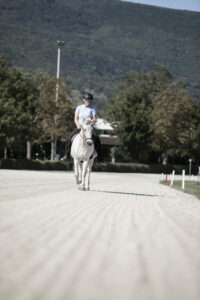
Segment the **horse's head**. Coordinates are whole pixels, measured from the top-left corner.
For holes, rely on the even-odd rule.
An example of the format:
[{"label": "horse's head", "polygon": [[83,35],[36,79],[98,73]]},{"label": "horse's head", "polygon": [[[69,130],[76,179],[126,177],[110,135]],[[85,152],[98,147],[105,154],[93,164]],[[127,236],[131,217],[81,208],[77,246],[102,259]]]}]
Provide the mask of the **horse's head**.
[{"label": "horse's head", "polygon": [[85,139],[88,146],[92,146],[93,145],[92,134],[92,129],[93,121],[89,119],[83,119],[82,123],[82,127],[81,125],[82,129],[84,138]]}]

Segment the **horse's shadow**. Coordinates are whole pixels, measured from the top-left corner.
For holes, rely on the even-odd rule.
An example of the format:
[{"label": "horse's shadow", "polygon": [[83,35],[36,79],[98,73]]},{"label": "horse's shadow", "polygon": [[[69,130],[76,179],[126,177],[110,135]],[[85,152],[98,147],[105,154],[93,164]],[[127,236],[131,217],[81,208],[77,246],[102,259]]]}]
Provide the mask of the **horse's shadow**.
[{"label": "horse's shadow", "polygon": [[112,191],[96,190],[91,190],[92,192],[107,193],[122,195],[130,195],[134,196],[149,197],[158,197],[158,195],[145,194],[141,194],[128,192],[124,192]]}]

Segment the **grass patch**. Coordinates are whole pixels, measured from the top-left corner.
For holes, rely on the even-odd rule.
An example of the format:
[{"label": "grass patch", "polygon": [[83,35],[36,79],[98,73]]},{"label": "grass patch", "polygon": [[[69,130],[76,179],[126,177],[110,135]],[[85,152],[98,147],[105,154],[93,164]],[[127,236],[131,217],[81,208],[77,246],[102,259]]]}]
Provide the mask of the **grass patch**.
[{"label": "grass patch", "polygon": [[[199,198],[200,200],[200,182],[190,181],[185,181],[185,188],[183,191],[182,186],[182,181],[174,181],[172,188],[174,188],[178,190],[180,190],[186,193],[191,194]],[[170,182],[168,182],[167,185],[170,186]],[[162,182],[162,184],[167,184],[163,182]]]}]

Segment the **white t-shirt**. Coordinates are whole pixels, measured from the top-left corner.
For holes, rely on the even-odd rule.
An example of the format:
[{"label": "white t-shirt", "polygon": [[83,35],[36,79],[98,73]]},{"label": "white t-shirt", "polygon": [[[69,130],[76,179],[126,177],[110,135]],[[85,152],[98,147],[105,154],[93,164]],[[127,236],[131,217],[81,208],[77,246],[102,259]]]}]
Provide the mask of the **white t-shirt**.
[{"label": "white t-shirt", "polygon": [[89,106],[87,107],[83,104],[78,106],[77,107],[75,111],[75,114],[78,115],[78,119],[80,124],[81,124],[81,120],[85,118],[88,118],[92,120],[93,119],[93,115],[96,115],[96,111],[94,107],[93,106]]}]

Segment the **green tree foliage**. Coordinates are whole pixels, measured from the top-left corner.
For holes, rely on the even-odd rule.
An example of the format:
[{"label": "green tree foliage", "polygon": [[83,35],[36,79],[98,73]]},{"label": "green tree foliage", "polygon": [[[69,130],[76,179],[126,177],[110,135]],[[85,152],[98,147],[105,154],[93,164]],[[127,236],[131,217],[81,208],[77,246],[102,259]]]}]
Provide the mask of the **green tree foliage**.
[{"label": "green tree foliage", "polygon": [[6,60],[3,56],[0,56],[0,138],[1,142],[0,145],[1,149],[14,147],[20,149],[21,145],[34,134],[34,130],[30,130],[34,116],[35,112],[35,103],[37,95],[37,91],[32,82],[31,78],[23,74],[15,68],[9,63]]},{"label": "green tree foliage", "polygon": [[116,127],[115,131],[118,136],[121,147],[121,151],[123,154],[125,159],[131,160],[135,159],[138,160],[146,160],[149,151],[147,149],[149,146],[151,139],[151,134],[148,120],[151,109],[151,94],[153,94],[155,90],[159,88],[158,86],[156,87],[154,83],[154,78],[148,74],[131,73],[130,76],[123,76],[124,81],[119,87],[119,93],[115,100],[114,98],[108,102],[107,111],[107,116],[108,120],[112,122],[116,122]]},{"label": "green tree foliage", "polygon": [[[65,83],[61,80],[57,81],[57,79],[49,76],[43,75],[39,75],[34,78],[39,91],[39,96],[37,100],[37,105],[36,110],[38,118],[37,124],[40,134],[38,137],[37,142],[46,142],[51,140],[52,134],[58,137],[66,136],[72,129],[74,125],[73,123],[74,113],[74,107],[72,103],[69,99],[70,93],[67,89]],[[58,96],[58,101],[56,101],[56,87],[57,83],[59,85]]]},{"label": "green tree foliage", "polygon": [[118,136],[122,155],[127,160],[151,161],[153,157],[158,157],[162,155],[173,157],[187,157],[193,152],[197,153],[199,146],[198,138],[199,132],[199,122],[198,124],[199,112],[189,96],[185,86],[181,83],[174,84],[173,77],[165,67],[161,66],[150,73],[138,74],[140,73],[132,73],[128,76],[123,76],[123,82],[119,87],[119,93],[116,98],[109,101],[107,107],[107,118],[115,127],[115,132]]},{"label": "green tree foliage", "polygon": [[180,86],[176,86],[170,85],[153,99],[153,109],[151,115],[151,124],[154,137],[152,145],[154,150],[164,154],[166,160],[168,155],[173,157],[183,157],[188,155],[190,151],[191,145],[195,138],[195,121],[193,117],[194,108],[194,104],[191,99],[188,95],[186,88]]},{"label": "green tree foliage", "polygon": [[193,116],[193,120],[195,128],[195,134],[193,139],[192,140],[192,144],[190,146],[190,150],[191,148],[190,154],[189,152],[190,157],[194,158],[197,163],[200,164],[200,101],[199,103],[195,105],[194,110]]},{"label": "green tree foliage", "polygon": [[[45,143],[50,141],[52,136],[59,138],[66,135],[72,130],[73,126],[74,107],[69,99],[69,93],[64,82],[62,80],[58,81],[54,78],[43,75],[37,75],[33,78],[24,74],[15,68],[2,56],[0,58],[0,142],[0,150],[2,154],[4,149],[11,149],[16,154],[21,152],[25,153],[26,142],[33,144]],[[58,86],[58,98],[56,102],[56,86]]]}]

